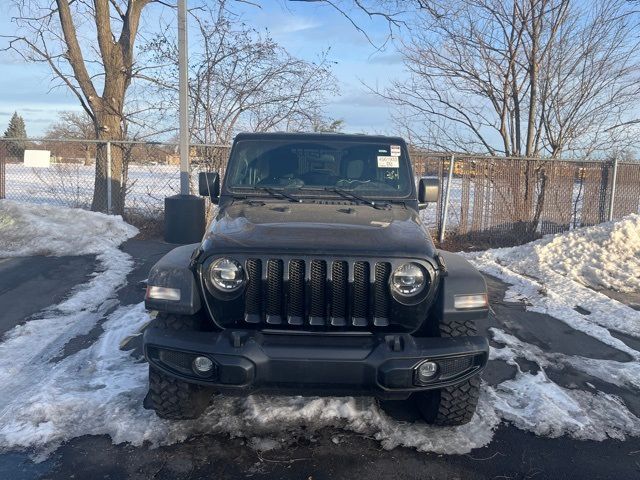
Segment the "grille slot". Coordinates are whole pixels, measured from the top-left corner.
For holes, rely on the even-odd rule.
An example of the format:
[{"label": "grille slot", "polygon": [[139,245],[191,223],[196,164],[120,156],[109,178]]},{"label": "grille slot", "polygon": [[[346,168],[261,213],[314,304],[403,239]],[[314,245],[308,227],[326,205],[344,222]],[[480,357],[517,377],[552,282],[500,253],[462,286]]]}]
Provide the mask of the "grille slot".
[{"label": "grille slot", "polygon": [[330,323],[334,326],[345,326],[347,323],[347,311],[348,267],[347,263],[343,261],[333,262],[332,268],[331,289],[331,316]]},{"label": "grille slot", "polygon": [[247,281],[246,297],[245,302],[245,320],[249,323],[260,323],[261,319],[262,295],[261,281],[262,263],[260,259],[249,259],[246,263],[246,269],[248,278]]},{"label": "grille slot", "polygon": [[369,295],[369,264],[364,262],[355,262],[354,269],[353,299],[352,302],[353,307],[352,314],[352,322],[353,326],[362,327],[367,326]]},{"label": "grille slot", "polygon": [[310,325],[325,325],[326,307],[327,300],[326,297],[326,281],[327,277],[326,270],[326,262],[321,260],[313,260],[311,263],[310,278],[310,298],[309,321]]},{"label": "grille slot", "polygon": [[375,326],[384,327],[389,325],[389,297],[388,286],[391,267],[389,263],[377,263],[375,267],[374,296],[374,309],[373,322]]},{"label": "grille slot", "polygon": [[277,325],[282,323],[282,311],[283,275],[283,264],[282,260],[276,260],[270,259],[267,263],[266,302],[266,322],[269,324]]},{"label": "grille slot", "polygon": [[287,320],[290,325],[302,325],[304,321],[305,309],[305,262],[302,260],[292,260],[289,264],[289,285],[288,291],[289,295]]}]

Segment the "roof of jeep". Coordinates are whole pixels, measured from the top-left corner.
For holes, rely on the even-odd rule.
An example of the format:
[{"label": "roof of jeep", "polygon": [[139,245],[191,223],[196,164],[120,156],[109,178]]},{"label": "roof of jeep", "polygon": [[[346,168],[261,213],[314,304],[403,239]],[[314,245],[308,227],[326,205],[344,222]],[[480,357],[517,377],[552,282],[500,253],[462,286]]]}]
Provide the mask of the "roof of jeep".
[{"label": "roof of jeep", "polygon": [[403,138],[396,136],[368,135],[364,134],[324,133],[286,132],[270,132],[254,133],[244,132],[236,135],[235,140],[289,140],[297,142],[309,140],[332,141],[368,141],[376,143],[404,142]]}]

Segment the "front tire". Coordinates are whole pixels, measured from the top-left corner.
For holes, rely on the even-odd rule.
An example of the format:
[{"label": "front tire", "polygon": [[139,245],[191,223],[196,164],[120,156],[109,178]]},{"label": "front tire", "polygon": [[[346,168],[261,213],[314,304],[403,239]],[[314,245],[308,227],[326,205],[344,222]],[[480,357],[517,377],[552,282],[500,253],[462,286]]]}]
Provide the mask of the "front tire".
[{"label": "front tire", "polygon": [[427,423],[442,426],[459,426],[469,423],[475,413],[479,396],[480,378],[476,376],[456,385],[442,388],[438,390],[423,392],[413,394],[415,403],[423,418]]},{"label": "front tire", "polygon": [[[480,389],[480,377],[477,375],[467,380],[455,385],[435,390],[415,393],[412,397],[422,417],[428,423],[443,426],[457,426],[466,424],[471,420],[476,410]],[[477,336],[477,328],[474,320],[460,321],[446,321],[442,318],[439,323],[439,332],[441,337]]]},{"label": "front tire", "polygon": [[[158,417],[171,420],[185,420],[198,418],[206,409],[214,392],[211,388],[186,382],[165,373],[149,365],[149,389],[144,401],[145,408],[155,410]],[[167,330],[202,330],[202,321],[200,317],[161,313],[151,322],[151,327]]]},{"label": "front tire", "polygon": [[205,387],[188,383],[166,374],[150,366],[149,371],[149,390],[145,402],[145,407],[155,410],[157,416],[164,419],[175,420],[182,420],[195,419],[201,416],[206,409],[212,396],[211,390]]}]

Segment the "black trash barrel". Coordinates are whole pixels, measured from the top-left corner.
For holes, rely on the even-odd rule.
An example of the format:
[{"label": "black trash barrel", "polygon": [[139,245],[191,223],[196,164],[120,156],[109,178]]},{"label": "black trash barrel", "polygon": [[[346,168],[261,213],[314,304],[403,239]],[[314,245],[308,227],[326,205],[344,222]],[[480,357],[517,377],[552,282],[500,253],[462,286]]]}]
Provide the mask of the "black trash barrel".
[{"label": "black trash barrel", "polygon": [[186,244],[201,242],[205,229],[205,207],[204,198],[192,195],[175,195],[165,198],[164,239],[167,243]]}]

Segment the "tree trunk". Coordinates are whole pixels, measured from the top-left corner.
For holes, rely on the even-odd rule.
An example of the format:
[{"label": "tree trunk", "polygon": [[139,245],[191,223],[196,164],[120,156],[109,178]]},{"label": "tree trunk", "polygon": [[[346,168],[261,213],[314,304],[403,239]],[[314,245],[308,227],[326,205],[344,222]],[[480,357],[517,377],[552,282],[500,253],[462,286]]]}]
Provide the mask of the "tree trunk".
[{"label": "tree trunk", "polygon": [[[97,144],[94,190],[93,200],[91,210],[96,211],[121,215],[124,213],[125,191],[123,180],[123,158],[121,144],[111,144],[110,153],[110,176],[107,171],[109,162],[107,141],[122,140],[123,134],[120,117],[116,115],[105,115],[99,118],[98,139],[105,142]],[[109,204],[108,196],[109,192],[109,184],[111,188],[111,209],[108,208]]]}]

